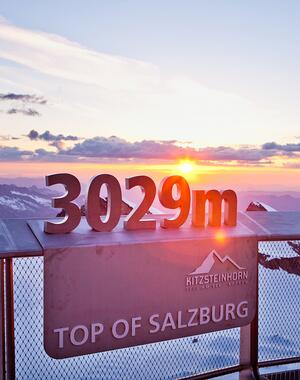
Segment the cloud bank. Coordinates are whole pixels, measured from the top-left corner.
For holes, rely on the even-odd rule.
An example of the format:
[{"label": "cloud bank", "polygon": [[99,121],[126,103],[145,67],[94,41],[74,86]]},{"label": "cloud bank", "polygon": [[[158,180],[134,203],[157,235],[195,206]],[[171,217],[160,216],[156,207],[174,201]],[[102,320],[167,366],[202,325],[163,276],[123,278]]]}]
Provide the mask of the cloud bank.
[{"label": "cloud bank", "polygon": [[71,148],[59,151],[59,154],[81,157],[113,158],[130,159],[160,159],[173,160],[182,157],[189,157],[198,160],[223,161],[239,161],[258,162],[275,154],[264,149],[250,147],[233,149],[235,148],[223,146],[200,148],[184,147],[180,146],[178,141],[167,141],[145,140],[138,142],[130,142],[115,136],[109,137],[96,137],[91,139],[87,139],[80,143],[77,143]]},{"label": "cloud bank", "polygon": [[[287,144],[283,145],[272,142],[268,142],[260,146],[244,146],[232,147],[228,146],[206,147],[199,148],[183,145],[180,141],[174,140],[163,141],[159,140],[146,140],[131,142],[116,136],[105,137],[99,136],[93,138],[83,139],[77,136],[60,134],[56,135],[48,131],[40,133],[35,130],[31,130],[26,136],[31,140],[36,141],[43,141],[47,142],[49,146],[54,146],[57,150],[37,149],[33,151],[22,150],[17,147],[6,147],[2,145],[0,148],[0,160],[5,161],[10,160],[59,161],[63,162],[96,161],[100,161],[104,159],[109,159],[116,162],[132,160],[131,161],[137,160],[146,162],[150,160],[167,161],[174,161],[184,158],[189,158],[194,160],[201,164],[222,164],[245,165],[267,165],[272,164],[272,159],[280,157],[286,159],[285,165],[291,167],[298,167],[297,163],[300,158],[300,144]],[[72,146],[65,148],[64,141],[74,142]],[[289,162],[292,157],[293,161]]]}]

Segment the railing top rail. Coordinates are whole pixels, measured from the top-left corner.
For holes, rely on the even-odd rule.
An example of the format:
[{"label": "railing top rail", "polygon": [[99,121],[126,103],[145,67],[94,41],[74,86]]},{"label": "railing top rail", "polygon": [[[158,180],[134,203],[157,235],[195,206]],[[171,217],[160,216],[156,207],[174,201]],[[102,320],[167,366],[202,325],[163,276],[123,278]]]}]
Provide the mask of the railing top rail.
[{"label": "railing top rail", "polygon": [[0,219],[0,258],[13,257],[38,256],[42,256],[43,252],[41,247],[38,241],[32,232],[27,222],[27,220],[23,219]]},{"label": "railing top rail", "polygon": [[[192,228],[189,220],[180,229],[174,230],[166,230],[159,228],[149,231],[124,231],[122,227],[123,218],[113,232],[95,232],[90,229],[87,224],[85,218],[82,218],[81,224],[76,230],[69,234],[59,235],[51,235],[43,233],[43,220],[7,219],[0,219],[0,258],[11,257],[42,256],[43,254],[42,246],[50,248],[62,248],[72,246],[108,245],[121,244],[137,244],[142,242],[153,243],[184,240],[198,240],[215,238],[216,232],[222,230],[226,236],[230,238],[249,237],[255,237],[259,240],[295,240],[300,239],[300,212],[279,212],[269,213],[267,212],[251,212],[238,213],[238,223],[236,227],[223,227],[218,229],[210,227],[202,229]],[[166,215],[151,215],[150,218],[160,219]]]},{"label": "railing top rail", "polygon": [[[216,235],[216,231],[222,231],[224,236],[231,238],[254,237],[257,235],[244,224],[240,223],[235,227],[221,227],[223,228],[207,227],[202,229],[198,228],[193,228],[190,221],[188,221],[178,229],[166,229],[158,227],[150,230],[136,230],[128,231],[123,228],[123,217],[115,228],[109,232],[94,232],[83,217],[80,224],[75,230],[68,234],[48,234],[43,232],[43,222],[35,220],[28,223],[43,248],[52,249],[87,246],[100,246],[133,245],[147,243],[152,244],[185,241],[199,241],[209,239],[214,239]],[[162,218],[161,216],[155,216],[158,220]]]},{"label": "railing top rail", "polygon": [[253,211],[248,212],[242,212],[238,214],[238,218],[240,222],[245,224],[249,228],[259,237],[259,240],[295,240],[299,239],[300,235],[300,212],[298,211],[271,212]]}]

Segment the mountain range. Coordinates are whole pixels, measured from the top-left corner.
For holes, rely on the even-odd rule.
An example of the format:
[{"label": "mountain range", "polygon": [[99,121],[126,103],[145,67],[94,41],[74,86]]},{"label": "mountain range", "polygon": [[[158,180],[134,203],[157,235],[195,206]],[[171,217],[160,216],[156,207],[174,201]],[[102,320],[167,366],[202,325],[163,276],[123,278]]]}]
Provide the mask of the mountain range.
[{"label": "mountain range", "polygon": [[[51,199],[62,195],[61,194],[47,188],[40,188],[36,186],[25,187],[17,186],[13,184],[0,184],[0,218],[37,218],[64,217],[65,215],[64,210],[56,209],[51,206]],[[100,215],[106,215],[107,211],[107,199],[99,198],[100,208]],[[121,211],[122,215],[128,215],[133,208],[127,202],[122,201]],[[82,195],[76,199],[76,203],[80,206],[82,216],[85,216],[85,201]]]},{"label": "mountain range", "polygon": [[25,187],[15,186],[17,185],[0,184],[0,218],[9,218],[48,217],[53,217],[57,214],[57,210],[53,209],[51,205],[51,198],[57,196],[57,193],[46,188],[45,189],[41,189],[35,186]]},{"label": "mountain range", "polygon": [[[40,218],[60,216],[65,216],[61,210],[52,208],[50,199],[61,195],[61,193],[43,186],[43,181],[39,179],[34,179],[28,178],[24,180],[21,178],[0,178],[0,218],[30,218],[35,217]],[[265,210],[269,211],[272,208],[278,211],[300,211],[300,192],[289,192],[285,193],[279,192],[262,192],[242,191],[238,193],[238,207],[239,211],[245,211],[252,202],[252,204],[249,210]],[[131,211],[134,205],[132,202],[126,200],[122,205],[122,214],[125,215]],[[84,196],[81,195],[75,202],[81,207],[81,214],[85,216],[85,209],[84,205],[85,201]],[[106,199],[100,198],[100,215],[106,214],[107,204]],[[153,208],[152,213],[158,213],[162,211]]]}]

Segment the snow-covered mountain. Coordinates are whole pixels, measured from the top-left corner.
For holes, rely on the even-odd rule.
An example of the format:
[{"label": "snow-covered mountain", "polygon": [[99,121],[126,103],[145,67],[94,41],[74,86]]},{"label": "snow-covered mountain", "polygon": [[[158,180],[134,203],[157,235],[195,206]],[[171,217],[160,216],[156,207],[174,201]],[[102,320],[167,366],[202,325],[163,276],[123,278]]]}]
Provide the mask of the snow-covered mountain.
[{"label": "snow-covered mountain", "polygon": [[[287,192],[274,191],[266,192],[242,191],[238,191],[238,209],[244,212],[252,201],[258,201],[253,203],[258,203],[263,206],[267,205],[277,211],[300,211],[300,193],[295,191]],[[267,211],[272,211],[270,210],[264,210]],[[260,211],[256,209],[255,211]]]},{"label": "snow-covered mountain", "polygon": [[57,210],[53,209],[51,205],[51,198],[57,196],[57,193],[46,188],[42,189],[35,186],[27,187],[20,187],[15,185],[5,184],[0,184],[0,217],[3,218],[38,217],[52,217],[57,214]]},{"label": "snow-covered mountain", "polygon": [[[0,184],[0,218],[35,218],[64,217],[65,215],[64,210],[56,209],[51,206],[51,199],[63,195],[47,188],[39,188],[35,186],[26,187],[22,187],[11,184]],[[100,215],[105,215],[107,212],[107,199],[99,198],[100,206]],[[122,201],[121,212],[123,216],[129,214],[133,207],[128,204],[129,203]],[[82,216],[85,216],[85,201],[82,195],[76,199],[76,203],[80,206]]]},{"label": "snow-covered mountain", "polygon": [[258,201],[252,201],[247,208],[246,211],[262,211],[275,212],[276,210],[272,207],[268,205],[265,203]]}]

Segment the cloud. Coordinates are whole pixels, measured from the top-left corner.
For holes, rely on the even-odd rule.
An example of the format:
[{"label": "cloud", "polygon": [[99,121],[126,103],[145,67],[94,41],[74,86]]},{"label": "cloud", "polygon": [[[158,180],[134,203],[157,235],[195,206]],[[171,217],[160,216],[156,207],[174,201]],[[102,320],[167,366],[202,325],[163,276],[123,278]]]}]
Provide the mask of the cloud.
[{"label": "cloud", "polygon": [[7,94],[0,94],[0,101],[20,101],[24,103],[28,103],[44,105],[48,102],[47,101],[43,96],[27,94],[5,93]]},{"label": "cloud", "polygon": [[0,141],[7,141],[14,140],[18,140],[21,138],[17,137],[16,137],[8,135],[0,135]]},{"label": "cloud", "polygon": [[54,162],[73,162],[75,158],[68,156],[60,156],[55,152],[48,151],[44,149],[37,149],[34,151],[28,150],[24,150],[17,147],[11,147],[0,145],[0,162],[5,162],[12,161],[10,162],[19,161],[31,161]]},{"label": "cloud", "polygon": [[162,141],[146,140],[139,142],[129,142],[124,139],[114,136],[108,138],[104,137],[97,137],[85,140],[81,143],[77,143],[74,147],[60,152],[61,154],[85,157],[117,158],[165,158],[165,159],[177,157],[185,151],[185,149],[177,146],[172,142],[167,141],[165,142]]},{"label": "cloud", "polygon": [[275,117],[273,111],[259,104],[256,99],[252,100],[234,92],[234,85],[229,89],[215,88],[213,84],[209,87],[192,78],[190,74],[174,73],[167,68],[161,68],[151,63],[91,50],[58,35],[21,28],[2,20],[0,24],[0,57],[18,64],[0,68],[0,73],[22,93],[36,92],[35,88],[42,88],[56,108],[55,112],[46,112],[47,129],[59,117],[64,120],[64,125],[72,125],[82,134],[84,130],[83,123],[89,121],[90,136],[97,133],[100,124],[117,135],[123,134],[122,128],[126,127],[126,136],[130,139],[167,139],[171,137],[180,140],[187,139],[199,144],[205,139],[206,143],[211,145],[234,144],[240,143],[241,139],[253,143],[257,142],[257,133],[252,132],[254,124],[263,142],[267,140],[271,129],[275,139],[282,123],[277,111]]},{"label": "cloud", "polygon": [[269,142],[264,144],[263,143],[262,147],[265,151],[266,150],[278,151],[278,153],[282,153],[283,152],[288,154],[292,154],[298,152],[300,152],[300,143],[291,143],[280,145],[282,144],[278,144],[275,142]]},{"label": "cloud", "polygon": [[0,57],[19,63],[46,74],[87,84],[98,85],[105,88],[128,89],[148,88],[153,86],[157,80],[157,68],[153,65],[132,59],[100,53],[87,49],[76,43],[70,41],[57,35],[23,29],[15,26],[5,21],[0,21]]},{"label": "cloud", "polygon": [[37,131],[33,130],[32,130],[28,133],[27,138],[28,136],[30,140],[37,140],[39,137],[39,133]]},{"label": "cloud", "polygon": [[41,116],[41,114],[37,111],[31,108],[11,108],[7,110],[6,113],[10,115],[17,114],[22,114],[27,116],[31,116],[35,117],[36,116]]},{"label": "cloud", "polygon": [[23,159],[27,156],[32,156],[32,152],[27,150],[20,150],[19,148],[15,147],[0,146],[0,161],[15,161]]},{"label": "cloud", "polygon": [[273,155],[272,153],[263,150],[259,148],[236,148],[222,146],[201,148],[184,147],[180,146],[178,141],[167,141],[145,140],[138,142],[130,142],[115,136],[109,137],[96,137],[91,139],[87,139],[82,142],[76,144],[72,147],[68,149],[60,150],[60,154],[84,157],[113,158],[129,159],[133,158],[144,159],[177,159],[181,157],[188,157],[199,160],[224,161],[240,161],[257,162]]},{"label": "cloud", "polygon": [[30,107],[24,107],[24,105],[31,104],[42,105],[46,105],[47,101],[43,96],[28,94],[7,93],[3,94],[3,92],[0,96],[0,102],[9,102],[9,108],[5,110],[1,110],[1,112],[4,112],[9,115],[21,114],[23,115],[35,117],[37,116],[41,116],[40,112]]},{"label": "cloud", "polygon": [[60,151],[63,150],[65,147],[65,142],[61,140],[57,141],[54,141],[49,144],[49,146],[54,146],[52,147],[58,148],[56,149]]},{"label": "cloud", "polygon": [[[32,130],[28,133],[27,138],[28,136],[30,140],[42,140],[50,142],[72,141],[76,141],[80,140],[80,138],[76,136],[71,135],[67,135],[67,136],[61,134],[55,135],[51,133],[48,130],[43,133],[39,134],[36,130]],[[53,144],[51,145],[55,146],[57,145]]]}]

